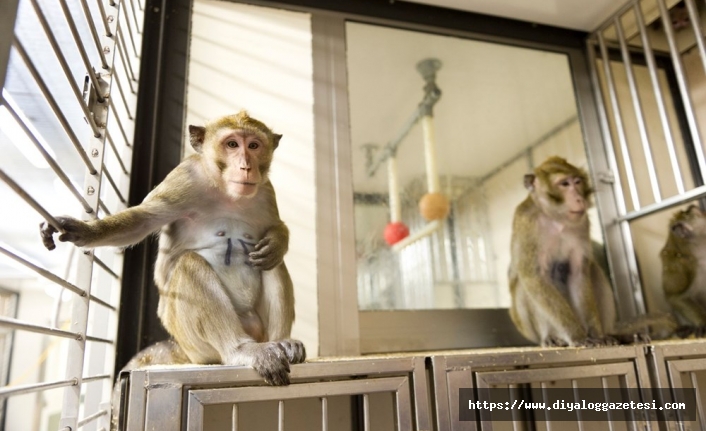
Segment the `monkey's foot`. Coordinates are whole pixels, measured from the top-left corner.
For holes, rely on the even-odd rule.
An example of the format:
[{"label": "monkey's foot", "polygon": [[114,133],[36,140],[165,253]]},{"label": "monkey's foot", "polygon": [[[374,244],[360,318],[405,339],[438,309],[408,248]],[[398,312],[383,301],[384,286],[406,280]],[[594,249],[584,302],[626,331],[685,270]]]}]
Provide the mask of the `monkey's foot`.
[{"label": "monkey's foot", "polygon": [[578,343],[579,346],[588,347],[595,347],[614,346],[620,344],[618,339],[613,336],[609,335],[605,336],[588,337]]},{"label": "monkey's foot", "polygon": [[278,341],[278,342],[285,352],[288,360],[290,364],[294,364],[303,363],[306,358],[306,353],[305,348],[302,342],[298,340],[290,339],[286,339]]},{"label": "monkey's foot", "polygon": [[693,325],[682,325],[677,328],[674,333],[680,338],[684,339],[688,338],[692,336],[696,338],[702,338],[706,336],[706,325],[701,325],[697,326]]},{"label": "monkey's foot", "polygon": [[567,347],[570,345],[566,341],[557,337],[552,336],[548,336],[541,343],[542,347]]},{"label": "monkey's foot", "polygon": [[250,366],[271,385],[276,386],[289,385],[289,362],[285,348],[282,347],[279,342],[267,342],[263,343],[246,343],[238,346],[238,353],[230,360],[225,362],[229,365],[244,365],[242,358],[247,358]]}]

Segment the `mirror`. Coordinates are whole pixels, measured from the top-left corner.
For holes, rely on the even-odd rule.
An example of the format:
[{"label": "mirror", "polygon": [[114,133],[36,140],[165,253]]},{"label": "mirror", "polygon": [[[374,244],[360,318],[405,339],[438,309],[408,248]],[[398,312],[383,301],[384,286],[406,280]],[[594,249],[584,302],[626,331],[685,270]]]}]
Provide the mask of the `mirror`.
[{"label": "mirror", "polygon": [[[346,26],[354,190],[359,310],[485,309],[506,308],[511,305],[507,277],[512,219],[515,207],[526,197],[522,176],[550,156],[557,155],[586,170],[588,166],[568,59],[565,54],[351,22]],[[444,195],[449,207],[447,216],[429,221],[420,212],[420,203],[430,191]],[[403,222],[410,234],[387,232],[398,242],[391,246],[384,237],[390,223]],[[593,240],[603,243],[595,208],[591,210]],[[431,203],[421,212],[445,209],[443,200]],[[389,167],[392,154],[395,165]]]}]

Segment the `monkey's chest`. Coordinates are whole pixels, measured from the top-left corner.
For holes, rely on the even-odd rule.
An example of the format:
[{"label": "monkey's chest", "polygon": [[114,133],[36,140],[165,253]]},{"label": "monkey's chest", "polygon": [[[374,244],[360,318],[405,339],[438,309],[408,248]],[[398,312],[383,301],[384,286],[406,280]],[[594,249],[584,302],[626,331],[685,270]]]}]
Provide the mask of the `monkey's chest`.
[{"label": "monkey's chest", "polygon": [[217,220],[203,221],[193,226],[194,233],[191,238],[192,243],[190,247],[210,263],[212,267],[218,271],[240,270],[251,267],[248,256],[263,235],[263,229],[237,220],[221,219]]}]

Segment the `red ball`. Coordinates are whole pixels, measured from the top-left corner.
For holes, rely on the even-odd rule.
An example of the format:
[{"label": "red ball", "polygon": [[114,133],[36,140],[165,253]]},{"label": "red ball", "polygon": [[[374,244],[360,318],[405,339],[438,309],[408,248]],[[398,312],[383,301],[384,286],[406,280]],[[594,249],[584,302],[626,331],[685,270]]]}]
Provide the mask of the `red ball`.
[{"label": "red ball", "polygon": [[409,229],[404,223],[400,222],[390,222],[386,227],[384,231],[384,237],[386,242],[391,246],[405,238],[409,235]]}]

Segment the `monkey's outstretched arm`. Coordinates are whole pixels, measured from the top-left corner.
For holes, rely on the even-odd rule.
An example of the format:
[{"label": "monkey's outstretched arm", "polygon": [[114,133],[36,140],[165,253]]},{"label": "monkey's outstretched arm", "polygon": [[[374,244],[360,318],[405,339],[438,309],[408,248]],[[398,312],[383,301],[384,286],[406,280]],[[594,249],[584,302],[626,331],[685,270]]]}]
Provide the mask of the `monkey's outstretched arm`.
[{"label": "monkey's outstretched arm", "polygon": [[126,209],[116,214],[107,216],[102,219],[86,222],[70,217],[56,217],[60,225],[58,230],[47,222],[40,223],[40,233],[43,243],[48,250],[53,250],[55,246],[53,233],[61,232],[58,238],[62,242],[67,241],[81,247],[116,246],[125,246],[135,244],[164,225],[171,222],[184,215],[182,208],[187,208],[195,202],[192,183],[185,178],[184,169],[177,168],[168,175],[162,183],[150,193],[140,205]]}]

